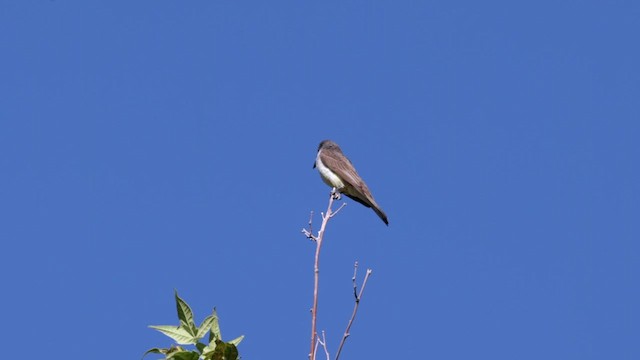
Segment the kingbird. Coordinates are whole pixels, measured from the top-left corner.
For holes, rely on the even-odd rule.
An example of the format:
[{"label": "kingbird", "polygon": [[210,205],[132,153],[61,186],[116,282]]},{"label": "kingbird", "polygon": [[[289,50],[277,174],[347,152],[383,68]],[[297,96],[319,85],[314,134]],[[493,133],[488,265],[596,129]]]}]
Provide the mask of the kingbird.
[{"label": "kingbird", "polygon": [[358,174],[350,160],[345,156],[339,146],[334,142],[330,140],[324,140],[319,145],[316,159],[313,168],[317,167],[324,182],[331,187],[335,187],[339,192],[367,207],[371,208],[381,219],[388,227],[388,220],[386,215],[374,199],[370,191],[365,183]]}]

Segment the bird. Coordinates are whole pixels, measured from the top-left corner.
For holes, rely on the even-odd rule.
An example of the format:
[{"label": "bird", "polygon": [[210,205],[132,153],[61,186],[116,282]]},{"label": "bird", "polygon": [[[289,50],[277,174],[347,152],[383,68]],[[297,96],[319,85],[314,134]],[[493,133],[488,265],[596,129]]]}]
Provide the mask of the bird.
[{"label": "bird", "polygon": [[373,210],[387,226],[389,225],[387,216],[374,199],[369,189],[366,184],[359,175],[351,162],[343,153],[338,144],[330,140],[324,140],[319,143],[316,159],[312,168],[317,168],[323,181],[331,187],[355,201]]}]

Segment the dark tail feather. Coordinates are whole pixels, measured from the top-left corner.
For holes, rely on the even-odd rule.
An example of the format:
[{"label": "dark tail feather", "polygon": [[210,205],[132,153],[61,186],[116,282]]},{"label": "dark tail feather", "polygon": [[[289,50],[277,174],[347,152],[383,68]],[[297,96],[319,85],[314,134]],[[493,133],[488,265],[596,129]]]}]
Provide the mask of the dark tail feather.
[{"label": "dark tail feather", "polygon": [[382,210],[375,206],[372,208],[377,215],[381,218],[384,223],[388,226],[388,220],[386,215]]},{"label": "dark tail feather", "polygon": [[388,219],[386,215],[377,205],[378,204],[371,204],[356,197],[345,193],[343,194],[355,201],[365,206],[366,207],[372,208],[376,214],[380,217],[383,222],[388,226]]},{"label": "dark tail feather", "polygon": [[344,193],[343,194],[355,201],[365,206],[366,207],[370,207],[372,206],[368,203],[362,200],[357,197]]}]

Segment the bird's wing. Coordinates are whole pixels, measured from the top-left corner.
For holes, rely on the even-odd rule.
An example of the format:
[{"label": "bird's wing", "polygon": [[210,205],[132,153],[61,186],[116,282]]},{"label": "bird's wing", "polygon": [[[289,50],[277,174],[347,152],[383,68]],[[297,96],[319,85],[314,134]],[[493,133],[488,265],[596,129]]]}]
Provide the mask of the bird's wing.
[{"label": "bird's wing", "polygon": [[352,186],[354,186],[362,181],[360,177],[349,159],[344,156],[341,152],[334,151],[330,152],[325,151],[321,151],[320,156],[322,163],[337,175],[342,181],[347,183]]},{"label": "bird's wing", "polygon": [[369,189],[365,183],[361,178],[348,158],[346,158],[341,152],[322,152],[320,154],[322,163],[337,175],[341,180],[349,185],[351,189],[357,192],[359,194],[349,194],[351,195],[355,195],[360,198],[358,202],[362,203],[364,205],[369,207],[375,203]]}]

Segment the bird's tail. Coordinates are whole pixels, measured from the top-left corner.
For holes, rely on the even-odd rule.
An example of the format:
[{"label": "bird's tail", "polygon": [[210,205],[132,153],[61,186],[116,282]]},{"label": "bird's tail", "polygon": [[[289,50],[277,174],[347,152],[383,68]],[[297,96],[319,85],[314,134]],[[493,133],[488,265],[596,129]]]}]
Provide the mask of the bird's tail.
[{"label": "bird's tail", "polygon": [[375,204],[372,208],[376,214],[380,217],[383,222],[388,226],[388,219],[385,213],[376,205]]},{"label": "bird's tail", "polygon": [[364,200],[357,197],[358,196],[353,196],[346,193],[344,193],[346,196],[359,203],[365,206],[373,209],[375,213],[379,216],[384,223],[388,226],[388,219],[386,215],[373,199],[371,196],[370,196]]}]

